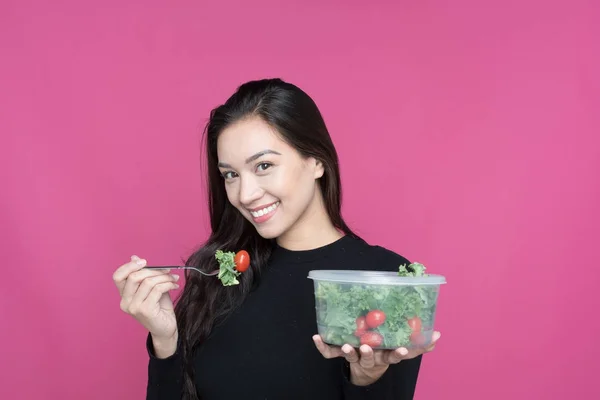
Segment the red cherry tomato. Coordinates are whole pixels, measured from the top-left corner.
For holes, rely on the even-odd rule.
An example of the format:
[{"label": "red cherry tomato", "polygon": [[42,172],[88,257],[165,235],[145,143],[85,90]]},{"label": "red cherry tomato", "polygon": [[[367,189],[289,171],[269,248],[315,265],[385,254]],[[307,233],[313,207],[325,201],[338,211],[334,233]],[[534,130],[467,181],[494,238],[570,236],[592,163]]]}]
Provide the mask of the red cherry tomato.
[{"label": "red cherry tomato", "polygon": [[356,329],[354,333],[355,336],[360,338],[361,337],[368,331],[364,329]]},{"label": "red cherry tomato", "polygon": [[247,270],[250,264],[250,258],[248,252],[244,250],[239,250],[241,251],[237,252],[234,258],[235,266],[236,270],[240,272],[243,272]]},{"label": "red cherry tomato", "polygon": [[413,332],[420,332],[422,327],[422,323],[421,319],[417,316],[411,317],[413,318],[408,319],[408,323]]},{"label": "red cherry tomato", "polygon": [[416,331],[412,333],[410,337],[411,343],[412,343],[417,346],[423,346],[425,343],[425,337],[421,332],[417,331]]},{"label": "red cherry tomato", "polygon": [[384,312],[380,310],[373,310],[368,313],[366,317],[366,322],[368,326],[369,327],[373,329],[376,328],[381,325],[385,322],[386,316]]},{"label": "red cherry tomato", "polygon": [[376,348],[380,346],[383,342],[383,336],[377,332],[371,331],[364,333],[360,338],[361,345],[367,345],[371,347],[372,348]]},{"label": "red cherry tomato", "polygon": [[368,330],[366,319],[364,316],[361,316],[356,319],[356,326],[357,330],[361,330],[365,331]]}]

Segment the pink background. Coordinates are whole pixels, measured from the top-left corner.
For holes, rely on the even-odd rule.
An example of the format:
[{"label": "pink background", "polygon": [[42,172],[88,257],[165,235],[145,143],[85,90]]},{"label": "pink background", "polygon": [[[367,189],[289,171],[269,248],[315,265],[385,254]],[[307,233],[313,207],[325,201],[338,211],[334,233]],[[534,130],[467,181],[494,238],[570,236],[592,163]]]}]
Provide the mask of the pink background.
[{"label": "pink background", "polygon": [[382,244],[447,276],[449,284],[443,287],[437,326],[443,333],[438,349],[425,357],[416,399],[599,399],[598,288],[598,248],[600,240],[600,4],[596,1],[433,1],[285,1],[298,9],[283,10],[278,2],[108,1],[3,1],[0,10],[0,191],[1,256],[5,273],[1,281],[2,321],[0,332],[0,399],[139,399],[144,397],[146,380],[145,331],[134,320],[120,311],[118,294],[110,278],[115,268],[135,253],[155,263],[176,263],[205,237],[207,219],[199,165],[199,137],[210,108],[225,99],[244,80],[278,75],[303,87],[320,105],[340,153],[345,193],[345,214],[353,227],[369,241]]}]

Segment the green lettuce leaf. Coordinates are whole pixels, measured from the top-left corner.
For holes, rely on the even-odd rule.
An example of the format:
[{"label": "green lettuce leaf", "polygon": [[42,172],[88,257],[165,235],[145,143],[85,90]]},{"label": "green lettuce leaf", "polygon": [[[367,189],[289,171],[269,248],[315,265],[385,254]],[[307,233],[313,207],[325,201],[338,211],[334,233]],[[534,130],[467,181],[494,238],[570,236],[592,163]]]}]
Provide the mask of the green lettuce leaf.
[{"label": "green lettuce leaf", "polygon": [[425,273],[426,267],[422,264],[417,262],[413,262],[407,266],[404,264],[399,267],[398,275],[408,277],[414,277],[429,276]]},{"label": "green lettuce leaf", "polygon": [[235,262],[234,260],[235,256],[235,252],[224,252],[221,250],[216,250],[215,257],[219,264],[219,273],[217,276],[221,281],[224,286],[229,286],[238,285],[239,283],[237,278],[241,273],[235,269]]}]

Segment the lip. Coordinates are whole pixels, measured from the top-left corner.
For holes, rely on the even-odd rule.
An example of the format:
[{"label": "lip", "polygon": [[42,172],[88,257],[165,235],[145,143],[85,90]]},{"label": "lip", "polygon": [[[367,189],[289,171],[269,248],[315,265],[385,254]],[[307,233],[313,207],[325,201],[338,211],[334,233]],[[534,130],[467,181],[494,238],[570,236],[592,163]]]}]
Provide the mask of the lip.
[{"label": "lip", "polygon": [[251,209],[247,209],[252,212],[256,212],[263,209],[268,207],[277,203],[279,201],[274,201],[274,202],[264,205]]},{"label": "lip", "polygon": [[[279,206],[275,208],[275,209],[268,213],[261,216],[255,217],[251,215],[252,221],[256,224],[261,224],[266,222],[272,218],[278,211],[279,210]],[[255,210],[260,210],[263,208],[259,208]],[[272,204],[276,204],[279,202],[274,202],[276,203],[272,203]],[[265,206],[268,207],[270,206]]]}]

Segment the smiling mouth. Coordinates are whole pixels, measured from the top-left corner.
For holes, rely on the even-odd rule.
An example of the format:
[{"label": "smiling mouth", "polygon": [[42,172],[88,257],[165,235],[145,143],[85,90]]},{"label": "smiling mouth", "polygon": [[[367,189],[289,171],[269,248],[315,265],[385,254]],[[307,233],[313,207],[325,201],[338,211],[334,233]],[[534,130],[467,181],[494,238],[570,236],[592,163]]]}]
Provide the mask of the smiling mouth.
[{"label": "smiling mouth", "polygon": [[259,218],[269,214],[276,210],[280,203],[279,201],[267,207],[254,211],[250,211],[250,215],[251,214],[253,218]]}]

